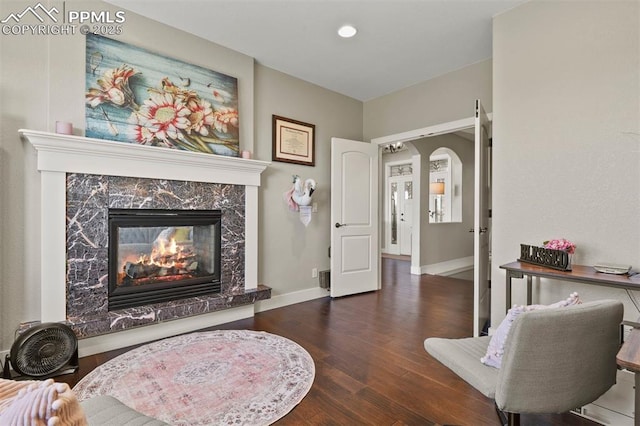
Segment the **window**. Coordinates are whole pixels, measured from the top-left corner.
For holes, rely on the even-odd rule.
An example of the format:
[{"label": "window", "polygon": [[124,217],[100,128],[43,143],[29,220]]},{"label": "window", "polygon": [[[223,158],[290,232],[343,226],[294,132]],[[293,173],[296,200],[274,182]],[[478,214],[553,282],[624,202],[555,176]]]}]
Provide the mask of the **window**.
[{"label": "window", "polygon": [[429,223],[441,223],[462,222],[462,163],[459,157],[453,150],[444,147],[440,147],[431,154],[429,164]]}]

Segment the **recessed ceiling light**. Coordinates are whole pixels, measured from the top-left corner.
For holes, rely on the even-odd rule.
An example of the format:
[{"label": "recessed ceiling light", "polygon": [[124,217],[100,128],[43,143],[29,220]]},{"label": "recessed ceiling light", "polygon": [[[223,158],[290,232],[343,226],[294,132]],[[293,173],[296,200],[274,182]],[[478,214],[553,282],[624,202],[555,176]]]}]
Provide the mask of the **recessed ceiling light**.
[{"label": "recessed ceiling light", "polygon": [[357,30],[354,26],[350,25],[344,25],[338,29],[338,33],[341,37],[345,38],[349,38],[354,36],[357,32]]}]

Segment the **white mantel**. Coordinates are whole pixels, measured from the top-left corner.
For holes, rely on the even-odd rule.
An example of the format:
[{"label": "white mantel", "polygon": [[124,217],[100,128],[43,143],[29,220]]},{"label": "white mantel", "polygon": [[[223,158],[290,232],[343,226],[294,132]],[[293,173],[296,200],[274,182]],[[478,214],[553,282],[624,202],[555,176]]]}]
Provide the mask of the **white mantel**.
[{"label": "white mantel", "polygon": [[20,129],[19,133],[28,139],[37,151],[37,166],[39,171],[71,173],[99,174],[113,176],[123,176],[156,179],[165,179],[254,186],[260,186],[260,175],[271,162],[177,150],[168,148],[156,147],[46,132]]},{"label": "white mantel", "polygon": [[37,158],[37,168],[41,175],[41,235],[41,283],[41,321],[66,321],[66,173],[75,173],[216,183],[240,185],[245,186],[245,290],[257,289],[258,239],[258,187],[260,183],[260,175],[270,163],[269,162],[132,144],[22,129],[18,132],[34,147]]}]

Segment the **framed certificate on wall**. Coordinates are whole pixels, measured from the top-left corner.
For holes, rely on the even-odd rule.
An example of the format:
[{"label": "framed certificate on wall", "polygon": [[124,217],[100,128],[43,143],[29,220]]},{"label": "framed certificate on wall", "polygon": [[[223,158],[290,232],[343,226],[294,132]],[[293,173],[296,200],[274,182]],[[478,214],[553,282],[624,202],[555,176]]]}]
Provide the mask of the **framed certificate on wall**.
[{"label": "framed certificate on wall", "polygon": [[311,166],[315,166],[315,125],[275,115],[273,115],[273,142],[272,161],[278,161]]}]

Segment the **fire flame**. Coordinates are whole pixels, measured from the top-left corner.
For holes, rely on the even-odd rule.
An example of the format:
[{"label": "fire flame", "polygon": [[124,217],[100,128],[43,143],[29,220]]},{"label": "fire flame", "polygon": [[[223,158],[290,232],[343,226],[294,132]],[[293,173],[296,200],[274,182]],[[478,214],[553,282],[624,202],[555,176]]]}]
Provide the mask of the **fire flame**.
[{"label": "fire flame", "polygon": [[162,267],[172,267],[177,266],[175,260],[167,261],[166,259],[182,252],[182,250],[173,237],[168,242],[164,241],[158,241],[158,245],[152,249],[151,254],[141,254],[135,262],[147,265],[154,265]]},{"label": "fire flame", "polygon": [[170,255],[174,255],[178,253],[178,246],[174,238],[171,238],[168,244],[164,241],[158,241],[159,248],[152,250],[151,256],[154,258],[159,256]]},{"label": "fire flame", "polygon": [[160,232],[152,243],[145,249],[130,247],[123,245],[123,250],[118,252],[118,258],[122,267],[118,273],[118,285],[143,285],[158,282],[167,282],[187,279],[202,275],[199,259],[198,248],[191,239],[191,230],[187,227],[167,227]]}]

